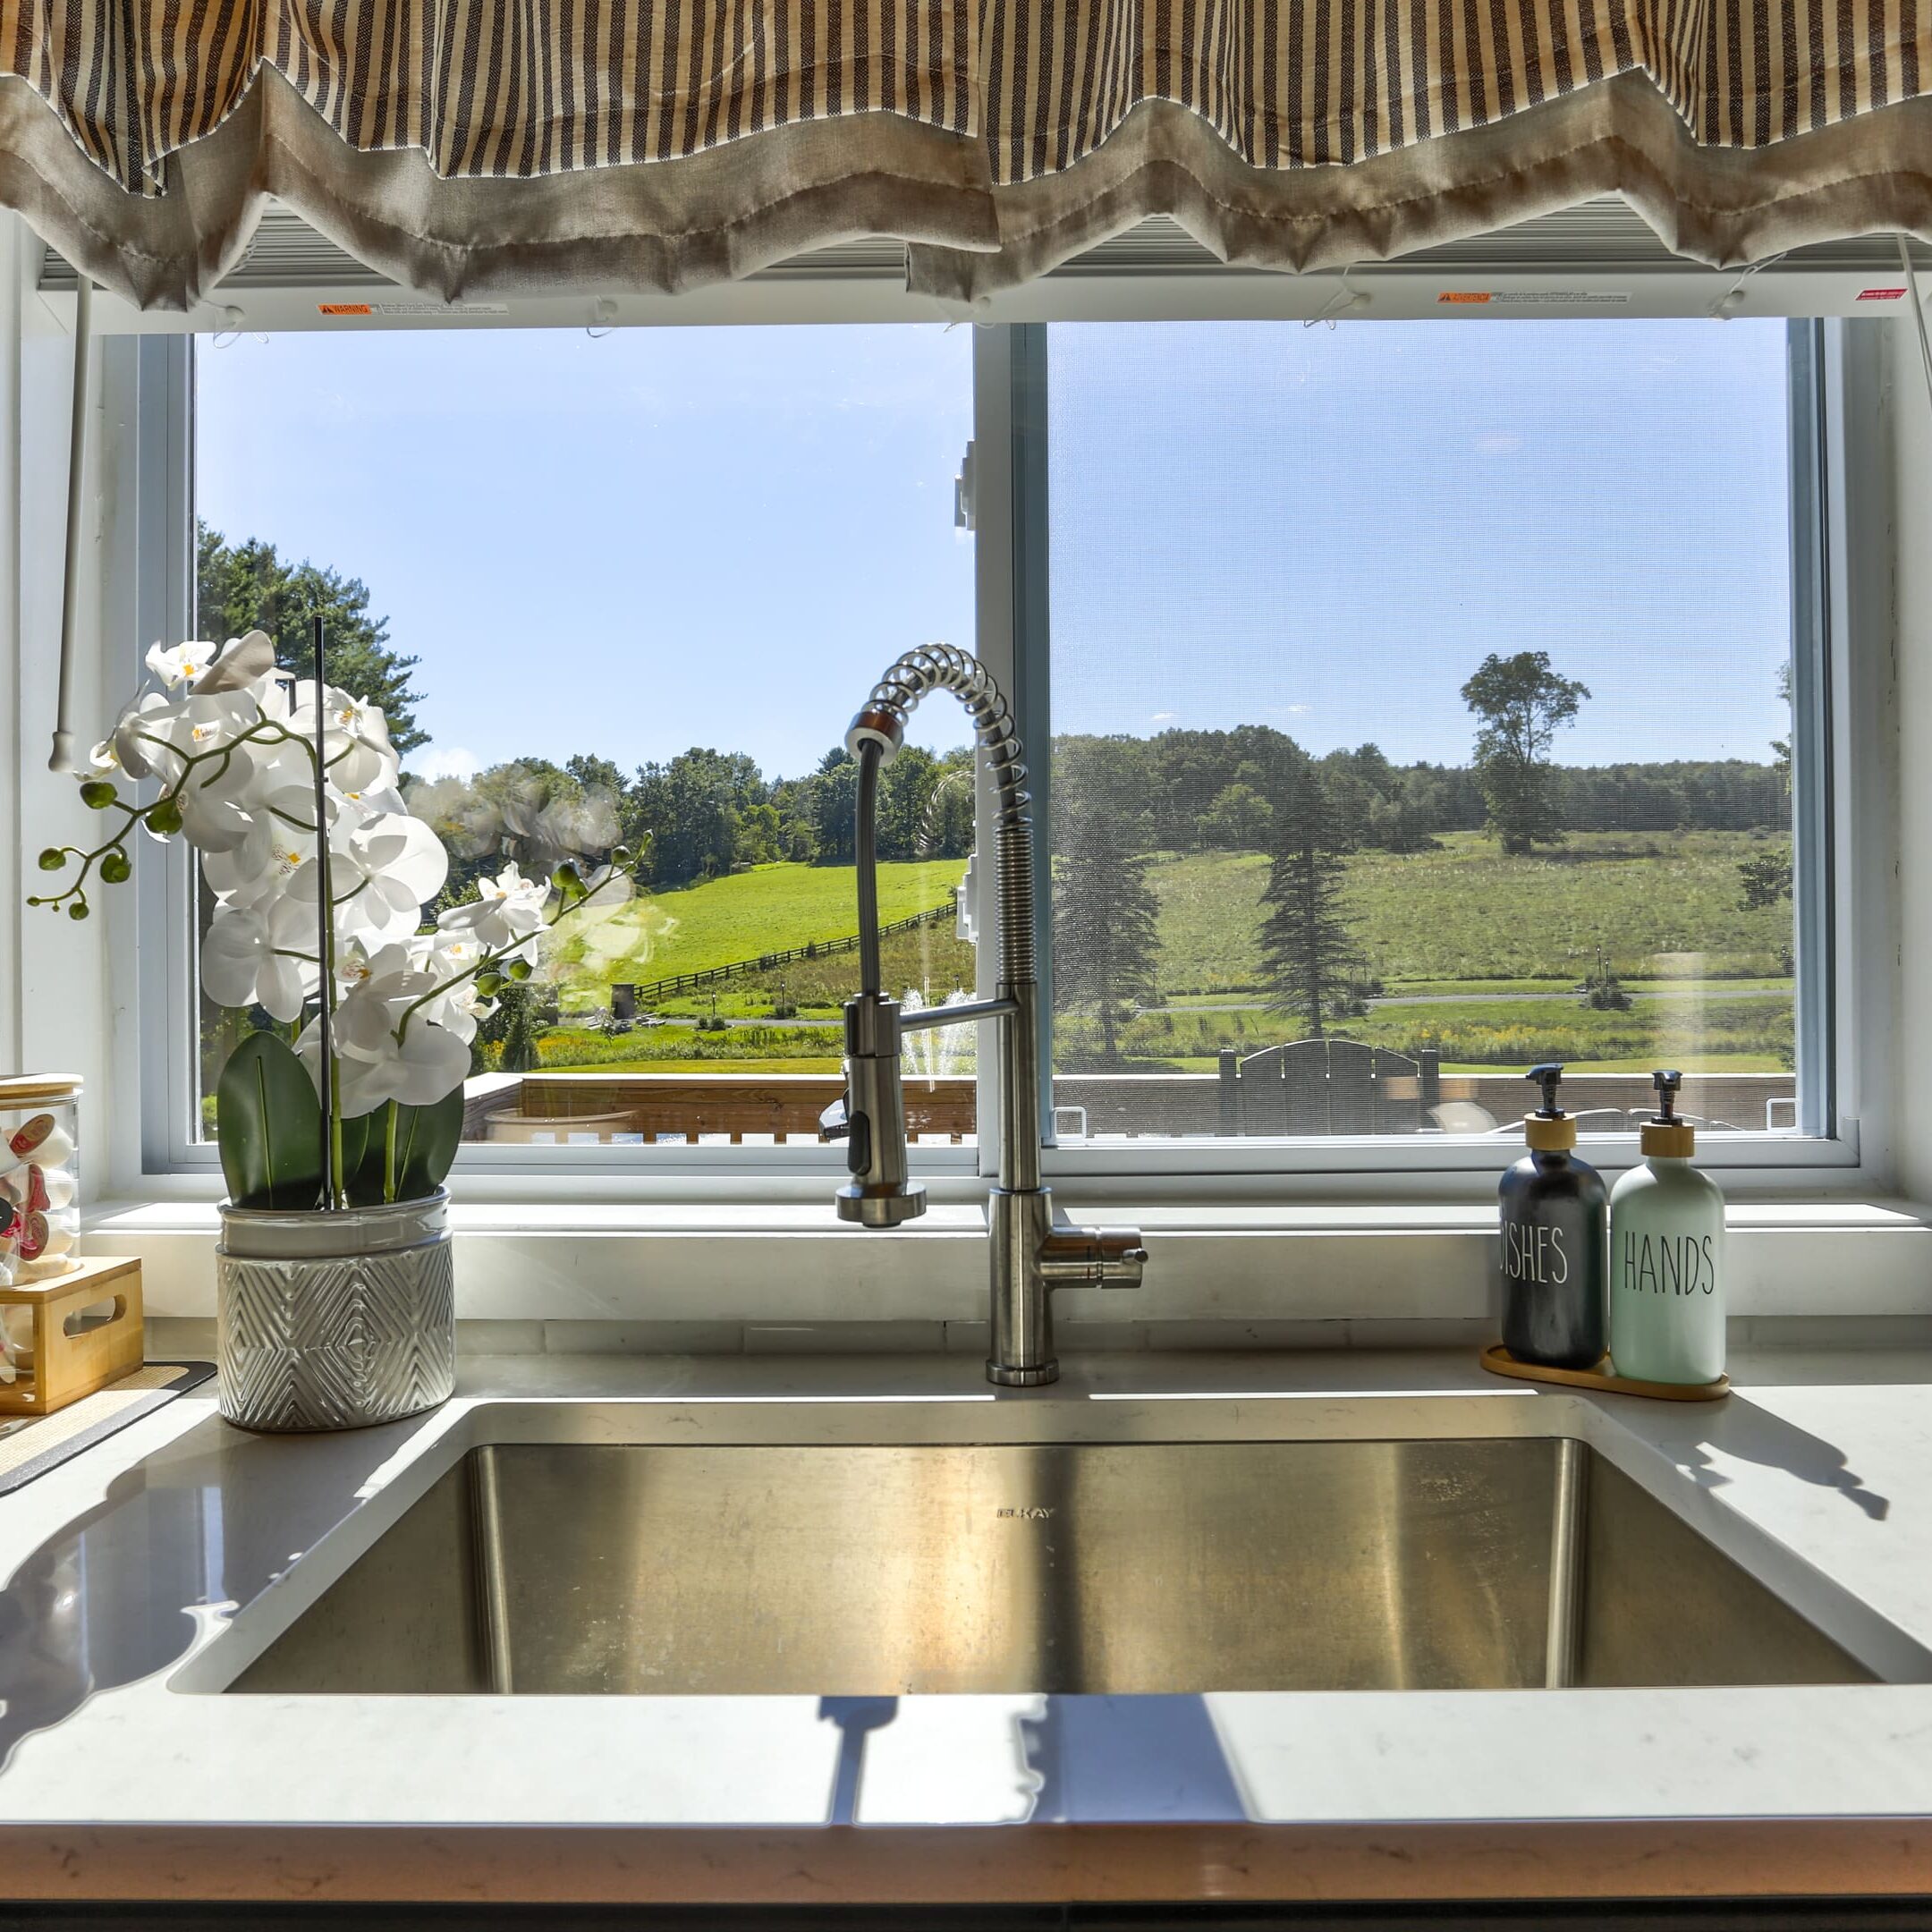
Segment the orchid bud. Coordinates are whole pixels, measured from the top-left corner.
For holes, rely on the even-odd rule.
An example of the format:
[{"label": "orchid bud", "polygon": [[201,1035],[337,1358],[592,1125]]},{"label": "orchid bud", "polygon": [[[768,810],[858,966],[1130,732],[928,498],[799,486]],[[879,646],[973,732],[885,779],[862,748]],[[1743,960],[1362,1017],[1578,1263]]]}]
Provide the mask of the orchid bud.
[{"label": "orchid bud", "polygon": [[64,862],[64,854],[60,848],[50,847],[42,850],[38,858],[38,868],[44,871],[55,871],[61,869]]},{"label": "orchid bud", "polygon": [[530,962],[526,960],[518,958],[508,962],[505,970],[508,977],[513,980],[519,982],[527,981],[530,976],[531,970]]},{"label": "orchid bud", "polygon": [[131,869],[130,860],[124,850],[117,848],[106,854],[100,861],[99,873],[103,880],[111,884],[125,883],[131,876]]},{"label": "orchid bud", "polygon": [[504,981],[501,975],[492,971],[479,973],[476,982],[477,990],[481,996],[487,998],[496,996],[502,989]]},{"label": "orchid bud", "polygon": [[92,809],[104,809],[116,802],[117,796],[114,785],[107,780],[96,778],[83,783],[80,788],[80,796],[84,805]]},{"label": "orchid bud", "polygon": [[150,831],[165,836],[180,831],[183,820],[178,801],[172,797],[164,797],[148,809],[145,820]]}]

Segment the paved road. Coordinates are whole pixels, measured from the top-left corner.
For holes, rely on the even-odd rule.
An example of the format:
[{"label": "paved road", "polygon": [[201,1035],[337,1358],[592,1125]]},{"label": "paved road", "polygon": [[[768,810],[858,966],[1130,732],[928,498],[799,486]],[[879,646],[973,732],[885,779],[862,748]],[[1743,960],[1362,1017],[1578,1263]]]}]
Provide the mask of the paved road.
[{"label": "paved road", "polygon": [[[1474,994],[1399,996],[1372,998],[1368,1003],[1373,1009],[1446,1004],[1487,1004],[1500,1002],[1541,1002],[1575,1004],[1580,997],[1575,991],[1505,994]],[[1733,992],[1674,988],[1634,992],[1633,999],[1677,1002],[1744,1001],[1769,1002],[1792,1000],[1792,992],[1773,988],[1741,988]],[[1137,1007],[1136,1013],[1235,1013],[1267,1011],[1267,1002],[1257,1000],[1241,1003],[1174,1002],[1162,1007]],[[770,1018],[723,1016],[726,1030],[778,1025],[801,1028],[842,1029],[842,1017],[803,1016],[779,1021]],[[665,1023],[690,1025],[689,1020],[674,1019]]]},{"label": "paved road", "polygon": [[[1370,1008],[1448,1004],[1487,1004],[1503,1002],[1544,1002],[1576,1004],[1580,996],[1573,991],[1502,994],[1480,993],[1382,996],[1369,998]],[[1632,991],[1632,999],[1683,1002],[1790,1000],[1793,996],[1788,990],[1753,988],[1718,992],[1690,988]],[[1258,1000],[1245,1003],[1174,1002],[1164,1007],[1141,1007],[1135,1010],[1143,1013],[1162,1012],[1231,1013],[1266,1010],[1266,1002]]]}]

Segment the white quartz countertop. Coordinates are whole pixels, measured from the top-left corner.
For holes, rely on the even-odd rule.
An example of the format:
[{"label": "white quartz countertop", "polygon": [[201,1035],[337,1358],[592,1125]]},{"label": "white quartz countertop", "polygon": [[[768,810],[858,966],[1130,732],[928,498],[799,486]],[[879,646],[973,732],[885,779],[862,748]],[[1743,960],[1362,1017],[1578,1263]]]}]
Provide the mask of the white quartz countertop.
[{"label": "white quartz countertop", "polygon": [[[1462,1354],[1332,1352],[1070,1358],[1055,1389],[995,1394],[960,1357],[470,1360],[451,1404],[419,1420],[327,1437],[254,1437],[221,1422],[207,1384],[0,1503],[0,1867],[11,1897],[838,1901],[1555,1896],[1932,1892],[1932,1353],[1772,1352],[1733,1362],[1736,1393],[1724,1404],[1653,1403],[1496,1382]],[[910,1696],[867,1741],[852,1823],[828,1822],[841,1737],[811,1697],[222,1696],[225,1685],[453,1462],[524,1405],[591,1404],[627,1441],[877,1440],[882,1414],[903,1441],[1117,1440],[1127,1427],[1172,1438],[1576,1436],[1603,1453],[1886,1681],[1845,1688],[1225,1694],[1056,1699],[1083,1757],[1047,1808],[1018,1742],[1039,1698]]]}]

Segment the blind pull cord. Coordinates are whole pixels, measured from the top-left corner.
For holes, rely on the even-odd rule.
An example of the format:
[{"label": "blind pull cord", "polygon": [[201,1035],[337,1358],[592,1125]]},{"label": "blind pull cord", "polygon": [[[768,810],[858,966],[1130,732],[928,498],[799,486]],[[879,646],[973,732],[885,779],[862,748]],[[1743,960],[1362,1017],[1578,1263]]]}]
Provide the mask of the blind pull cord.
[{"label": "blind pull cord", "polygon": [[48,768],[56,773],[76,770],[71,720],[82,513],[84,495],[90,358],[92,286],[85,274],[77,279],[71,427],[56,716]]}]

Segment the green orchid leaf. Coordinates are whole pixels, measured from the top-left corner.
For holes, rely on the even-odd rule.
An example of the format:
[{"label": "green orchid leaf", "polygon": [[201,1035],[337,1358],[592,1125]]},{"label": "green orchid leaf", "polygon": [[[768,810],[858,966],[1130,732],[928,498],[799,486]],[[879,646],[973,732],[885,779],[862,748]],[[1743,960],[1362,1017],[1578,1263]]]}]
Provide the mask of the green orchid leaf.
[{"label": "green orchid leaf", "polygon": [[231,1201],[242,1208],[306,1209],[318,1206],[322,1174],[322,1125],[315,1087],[305,1066],[290,1046],[276,1034],[258,1031],[242,1041],[229,1056],[217,1085],[217,1132],[221,1159]]},{"label": "green orchid leaf", "polygon": [[343,1121],[343,1184],[346,1199],[353,1206],[378,1205],[383,1198],[383,1162],[386,1106],[379,1106],[369,1113]]},{"label": "green orchid leaf", "polygon": [[420,1199],[434,1194],[446,1178],[462,1141],[464,1111],[464,1092],[461,1084],[429,1106],[402,1108],[397,1150],[397,1199]]}]

